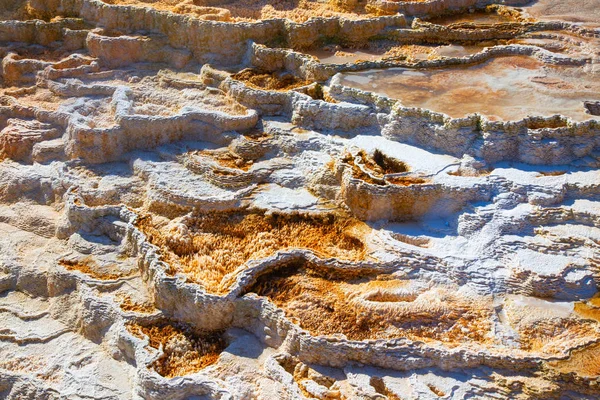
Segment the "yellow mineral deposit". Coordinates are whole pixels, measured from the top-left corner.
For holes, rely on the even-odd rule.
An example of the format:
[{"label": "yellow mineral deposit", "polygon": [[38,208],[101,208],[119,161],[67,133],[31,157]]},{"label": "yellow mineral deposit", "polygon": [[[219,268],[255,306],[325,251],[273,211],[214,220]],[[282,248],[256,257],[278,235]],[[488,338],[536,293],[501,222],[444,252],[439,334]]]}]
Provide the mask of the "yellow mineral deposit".
[{"label": "yellow mineral deposit", "polygon": [[327,215],[313,217],[300,215],[266,215],[262,213],[229,213],[212,212],[194,216],[187,220],[185,226],[167,227],[163,231],[145,223],[139,227],[148,234],[150,242],[160,247],[165,258],[170,264],[172,273],[182,272],[192,281],[200,283],[210,292],[221,292],[227,289],[220,286],[225,275],[233,272],[250,260],[258,260],[273,256],[276,252],[294,249],[308,249],[325,258],[332,257],[350,260],[360,260],[365,258],[366,247],[361,237],[368,232],[368,227],[358,220]]}]

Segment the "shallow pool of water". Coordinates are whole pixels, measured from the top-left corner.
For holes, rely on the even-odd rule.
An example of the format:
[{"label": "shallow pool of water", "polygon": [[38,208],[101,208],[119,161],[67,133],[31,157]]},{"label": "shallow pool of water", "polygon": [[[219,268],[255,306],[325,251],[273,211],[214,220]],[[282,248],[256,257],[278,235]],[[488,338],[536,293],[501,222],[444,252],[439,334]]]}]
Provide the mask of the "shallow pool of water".
[{"label": "shallow pool of water", "polygon": [[[363,50],[347,49],[335,52],[319,49],[306,51],[306,53],[319,59],[320,62],[326,64],[339,64],[354,63],[362,61],[377,61],[386,59],[383,51],[378,53],[374,51],[372,52]],[[430,46],[418,46],[406,51],[406,55],[415,60],[428,60],[431,56],[454,57],[464,57],[482,51],[485,47],[475,45],[465,46],[450,44],[452,45]]]},{"label": "shallow pool of water", "polygon": [[518,120],[530,115],[541,115],[546,116],[561,114],[577,120],[596,118],[586,113],[583,100],[600,100],[600,79],[591,74],[587,74],[579,67],[563,67],[545,66],[540,62],[532,58],[523,56],[515,56],[495,59],[482,64],[464,68],[446,68],[427,70],[399,68],[340,74],[341,83],[347,86],[370,91],[400,100],[405,106],[425,108],[454,117],[460,117],[477,112],[495,120]]},{"label": "shallow pool of water", "polygon": [[559,20],[580,23],[594,27],[600,27],[600,2],[597,0],[540,0],[536,1],[532,1],[531,4],[522,8],[532,16],[541,20]]},{"label": "shallow pool of water", "polygon": [[468,46],[454,45],[452,44],[450,45],[439,46],[435,48],[435,53],[439,56],[452,58],[455,57],[463,57],[477,53],[484,50],[484,46],[480,46],[474,45]]},{"label": "shallow pool of water", "polygon": [[351,49],[346,49],[339,51],[331,51],[319,49],[315,50],[310,50],[305,53],[318,58],[322,64],[337,64],[354,63],[358,61],[375,61],[381,59],[381,55],[370,52]]},{"label": "shallow pool of water", "polygon": [[501,23],[512,22],[512,20],[505,16],[494,13],[477,12],[473,13],[467,13],[455,15],[445,16],[434,18],[427,20],[427,22],[434,23],[440,25],[447,25],[461,23],[486,24],[494,24]]}]

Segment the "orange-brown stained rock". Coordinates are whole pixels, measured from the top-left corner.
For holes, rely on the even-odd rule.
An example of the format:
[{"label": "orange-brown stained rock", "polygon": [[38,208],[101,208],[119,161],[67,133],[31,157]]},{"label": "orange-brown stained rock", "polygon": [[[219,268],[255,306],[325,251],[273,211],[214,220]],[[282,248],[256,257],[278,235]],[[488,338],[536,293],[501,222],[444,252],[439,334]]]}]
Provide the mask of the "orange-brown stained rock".
[{"label": "orange-brown stained rock", "polygon": [[260,142],[269,138],[273,136],[268,134],[261,129],[254,128],[250,130],[243,133],[243,136],[247,139],[254,141]]},{"label": "orange-brown stained rock", "polygon": [[205,5],[213,3],[201,0],[184,0],[174,7],[173,11],[180,14],[196,15],[199,19],[227,22],[231,21],[231,12],[226,9],[218,7],[210,7]]},{"label": "orange-brown stained rock", "polygon": [[[389,339],[397,337],[406,337],[416,340],[441,340],[449,345],[473,341],[483,343],[489,342],[488,334],[491,328],[489,311],[473,305],[471,310],[464,302],[456,301],[448,296],[448,311],[434,314],[420,305],[415,305],[412,310],[407,312],[405,308],[414,298],[393,298],[383,295],[379,298],[357,299],[358,288],[362,285],[372,290],[379,284],[383,290],[404,284],[385,276],[362,276],[358,273],[353,274],[327,271],[318,271],[296,264],[262,276],[257,281],[251,291],[268,298],[285,311],[288,318],[314,335],[326,335],[343,334],[350,340],[381,339]],[[380,305],[374,307],[367,302],[382,301]],[[395,309],[395,304],[402,304],[403,310]]]},{"label": "orange-brown stained rock", "polygon": [[384,381],[381,377],[376,376],[372,376],[370,379],[369,384],[374,388],[376,392],[382,395],[386,396],[387,399],[392,400],[400,400],[400,397],[393,392],[389,390]]},{"label": "orange-brown stained rock", "polygon": [[594,320],[600,322],[600,297],[597,293],[594,297],[584,302],[579,302],[574,304],[574,312],[583,318],[588,319]]},{"label": "orange-brown stained rock", "polygon": [[314,394],[312,394],[306,390],[306,383],[311,381],[328,389],[322,393],[322,398],[330,400],[345,400],[348,398],[341,394],[335,378],[324,374],[325,370],[320,372],[303,363],[296,357],[284,353],[280,353],[274,356],[275,360],[291,375],[298,385],[305,397],[310,398],[314,398]]},{"label": "orange-brown stained rock", "polygon": [[566,342],[574,339],[588,337],[593,337],[597,335],[597,331],[594,324],[586,323],[580,319],[572,318],[565,318],[561,319],[552,319],[539,321],[535,324],[519,330],[519,340],[521,349],[528,351],[548,354],[559,353]]},{"label": "orange-brown stained rock", "polygon": [[421,184],[428,182],[426,179],[415,177],[393,177],[389,178],[385,178],[390,183],[395,185],[406,186]]},{"label": "orange-brown stained rock", "polygon": [[[347,164],[351,166],[352,170],[352,175],[355,179],[359,179],[372,184],[385,185],[385,182],[382,178],[378,179],[374,179],[371,175],[367,174],[357,166],[354,159],[352,155],[348,153],[343,157],[342,162]],[[362,150],[358,155],[362,160],[365,165],[368,166],[368,160],[370,159],[367,154]]]},{"label": "orange-brown stained rock", "polygon": [[358,156],[366,167],[374,173],[379,176],[387,174],[401,173],[409,171],[409,167],[403,162],[386,155],[378,149],[375,149],[372,156],[371,156],[362,149],[358,154]]},{"label": "orange-brown stained rock", "polygon": [[445,393],[441,390],[432,384],[427,384],[428,388],[436,395],[440,397],[446,396],[445,395]]},{"label": "orange-brown stained rock", "polygon": [[66,269],[70,271],[78,271],[87,275],[95,279],[106,280],[113,280],[130,276],[134,273],[130,272],[126,272],[117,270],[117,266],[114,265],[115,272],[105,272],[94,260],[89,257],[77,260],[71,260],[61,259],[58,263]]},{"label": "orange-brown stained rock", "polygon": [[550,368],[562,373],[568,374],[573,372],[582,377],[600,377],[600,344],[594,344],[572,352],[569,358],[565,360],[556,361],[547,363]]},{"label": "orange-brown stained rock", "polygon": [[291,215],[265,215],[261,213],[243,212],[234,213],[222,212],[212,212],[198,215],[187,225],[189,233],[185,240],[171,240],[169,236],[177,234],[161,231],[153,226],[150,219],[141,219],[138,225],[141,230],[147,234],[150,241],[161,248],[163,257],[171,266],[170,273],[184,272],[190,280],[202,284],[209,292],[224,293],[228,288],[220,286],[225,275],[232,272],[249,260],[266,258],[281,250],[298,249],[310,249],[322,257],[336,257],[341,259],[354,260],[364,259],[366,249],[361,237],[369,230],[365,224],[355,219],[331,215],[321,216]]},{"label": "orange-brown stained rock", "polygon": [[226,345],[221,332],[202,334],[195,334],[190,327],[180,324],[163,323],[157,325],[145,326],[134,324],[127,327],[131,333],[139,337],[147,336],[151,347],[158,349],[162,347],[163,355],[151,365],[161,376],[170,377],[181,376],[197,372],[205,367],[215,363],[218,359],[220,354]]},{"label": "orange-brown stained rock", "polygon": [[[193,0],[191,3],[199,7],[219,8],[228,11],[232,22],[236,22],[278,18],[287,18],[297,22],[304,22],[313,17],[325,17],[342,16],[353,19],[369,16],[364,9],[365,2],[349,11],[347,7],[340,7],[346,3],[358,5],[355,0],[349,0],[322,2],[306,0],[243,0],[233,1]],[[160,0],[156,1],[144,0],[102,0],[106,3],[111,4],[150,7],[161,10],[183,13],[189,12],[194,14],[193,8],[187,8],[177,7],[183,0]]]},{"label": "orange-brown stained rock", "polygon": [[479,11],[481,12],[470,13],[466,13],[451,15],[428,19],[427,22],[428,22],[440,25],[463,24],[467,23],[470,24],[495,24],[500,23],[513,22],[514,20],[511,15],[502,14],[488,11],[487,12]]},{"label": "orange-brown stained rock", "polygon": [[[0,21],[15,20],[32,20],[37,19],[45,21],[50,21],[55,15],[44,10],[37,9],[31,5],[32,1],[25,1],[21,0],[19,1],[3,0],[0,4]],[[50,4],[54,1],[44,0]]]},{"label": "orange-brown stained rock", "polygon": [[468,170],[461,169],[459,168],[458,170],[454,171],[448,171],[447,173],[448,175],[457,176],[486,176],[490,175],[493,170],[492,168],[486,169],[472,170],[466,169]]},{"label": "orange-brown stained rock", "polygon": [[153,305],[148,303],[138,302],[132,300],[130,296],[125,296],[120,303],[120,308],[124,311],[143,313],[145,314],[154,312],[157,309]]},{"label": "orange-brown stained rock", "polygon": [[33,107],[49,111],[56,111],[64,100],[64,99],[48,90],[49,89],[33,87],[34,88],[20,89],[5,89],[4,94],[16,98],[19,104],[26,106]]},{"label": "orange-brown stained rock", "polygon": [[562,171],[556,170],[558,171],[540,171],[538,177],[545,176],[558,176],[563,175],[567,172],[566,171]]},{"label": "orange-brown stained rock", "polygon": [[253,163],[251,160],[247,160],[234,153],[230,151],[203,150],[199,154],[212,158],[216,161],[222,166],[230,168],[239,169],[245,171],[249,170]]},{"label": "orange-brown stained rock", "polygon": [[596,293],[592,298],[588,300],[588,303],[593,306],[598,307],[600,308],[600,293]]},{"label": "orange-brown stained rock", "polygon": [[[299,270],[296,274],[294,265],[277,273],[264,276],[260,278],[252,290],[260,295],[268,297],[278,306],[286,309],[287,315],[300,324],[300,326],[314,334],[332,335],[338,333],[343,333],[351,339],[361,340],[371,338],[375,331],[381,331],[380,321],[375,321],[364,318],[360,319],[356,309],[348,306],[343,294],[339,289],[340,278],[312,276],[310,270]],[[307,307],[303,311],[301,307],[296,307],[294,312],[288,309],[288,304],[299,301]]]},{"label": "orange-brown stained rock", "polygon": [[309,84],[310,82],[300,79],[290,74],[279,76],[275,73],[264,72],[251,69],[246,69],[232,76],[235,79],[241,81],[252,87],[265,90],[286,91]]},{"label": "orange-brown stained rock", "polygon": [[352,167],[352,173],[354,178],[359,179],[372,184],[381,185],[388,183],[396,185],[407,186],[426,183],[426,179],[410,176],[388,177],[384,179],[384,175],[408,172],[410,169],[404,162],[388,156],[376,148],[372,156],[368,154],[363,150],[359,151],[356,157],[366,168],[371,174],[366,173],[357,166],[355,160],[351,154],[345,155],[342,161]]}]

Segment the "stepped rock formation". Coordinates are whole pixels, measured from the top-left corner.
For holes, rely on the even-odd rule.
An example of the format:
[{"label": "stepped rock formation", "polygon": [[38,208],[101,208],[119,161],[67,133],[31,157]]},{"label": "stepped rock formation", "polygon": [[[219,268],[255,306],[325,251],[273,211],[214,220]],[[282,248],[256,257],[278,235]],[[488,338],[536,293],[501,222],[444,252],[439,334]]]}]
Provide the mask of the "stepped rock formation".
[{"label": "stepped rock formation", "polygon": [[600,51],[600,16],[596,2],[572,0],[277,0],[2,0],[0,4],[0,399],[392,399],[595,399],[600,397]]}]

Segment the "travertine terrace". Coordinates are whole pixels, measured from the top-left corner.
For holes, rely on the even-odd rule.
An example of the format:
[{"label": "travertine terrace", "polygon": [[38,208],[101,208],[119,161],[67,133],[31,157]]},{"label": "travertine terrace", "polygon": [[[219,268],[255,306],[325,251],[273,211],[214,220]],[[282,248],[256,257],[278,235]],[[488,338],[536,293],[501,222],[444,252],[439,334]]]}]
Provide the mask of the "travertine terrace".
[{"label": "travertine terrace", "polygon": [[0,0],[0,399],[154,399],[158,400],[237,399],[598,399],[600,395],[600,5],[594,0],[274,0]]}]

